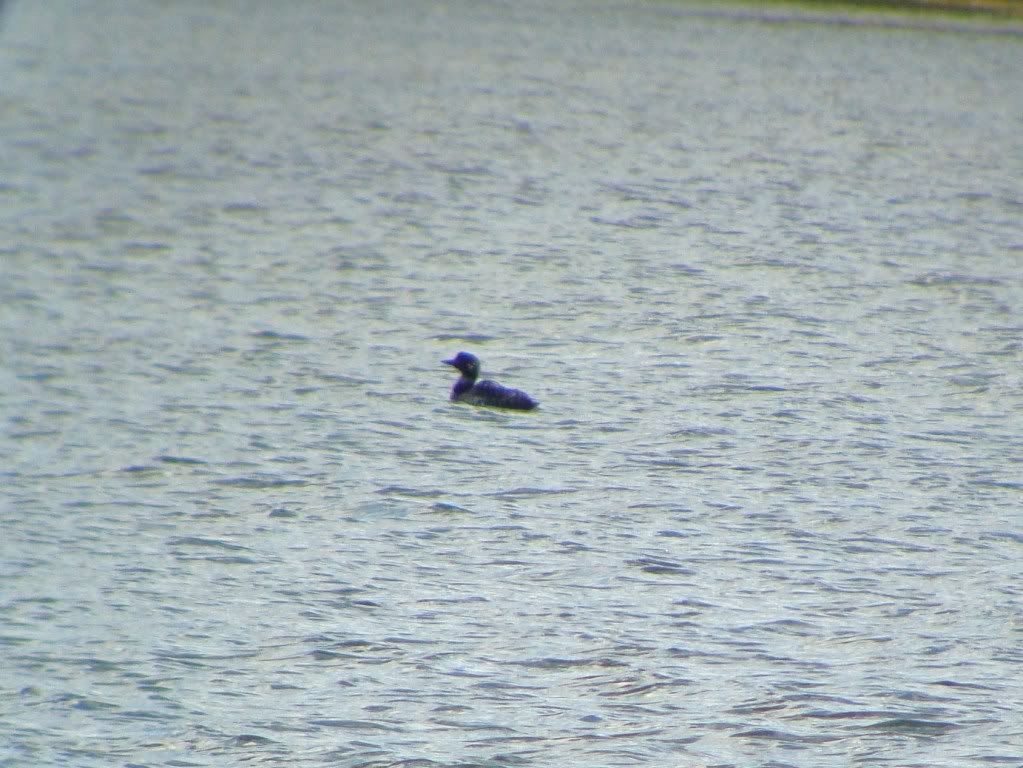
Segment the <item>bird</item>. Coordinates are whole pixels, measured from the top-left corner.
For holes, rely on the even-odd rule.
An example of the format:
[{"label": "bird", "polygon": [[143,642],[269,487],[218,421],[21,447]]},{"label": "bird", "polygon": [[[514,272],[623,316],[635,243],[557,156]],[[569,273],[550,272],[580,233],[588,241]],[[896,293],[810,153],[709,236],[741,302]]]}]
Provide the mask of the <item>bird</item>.
[{"label": "bird", "polygon": [[475,405],[520,410],[532,410],[540,404],[521,390],[506,387],[489,380],[477,381],[480,371],[480,361],[475,355],[462,351],[450,360],[442,360],[444,364],[453,366],[462,373],[452,388],[450,400]]}]

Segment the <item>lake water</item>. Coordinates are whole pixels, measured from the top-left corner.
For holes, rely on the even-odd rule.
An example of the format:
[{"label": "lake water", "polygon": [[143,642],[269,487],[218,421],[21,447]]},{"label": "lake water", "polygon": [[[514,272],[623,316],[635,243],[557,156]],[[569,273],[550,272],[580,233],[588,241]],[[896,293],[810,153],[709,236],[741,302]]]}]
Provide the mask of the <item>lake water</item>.
[{"label": "lake water", "polygon": [[[735,766],[1023,766],[1023,36],[1018,29],[968,21],[638,2],[30,2],[8,2],[0,29],[0,152],[0,766]],[[448,357],[463,349],[481,356],[487,374],[542,401],[527,415],[448,403]]]}]

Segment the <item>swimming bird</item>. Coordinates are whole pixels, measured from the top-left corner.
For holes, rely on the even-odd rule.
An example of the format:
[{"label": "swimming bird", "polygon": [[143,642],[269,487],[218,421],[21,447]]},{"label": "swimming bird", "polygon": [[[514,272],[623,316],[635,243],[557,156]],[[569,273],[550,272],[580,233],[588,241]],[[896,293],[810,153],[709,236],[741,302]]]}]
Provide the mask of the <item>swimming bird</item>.
[{"label": "swimming bird", "polygon": [[540,404],[523,391],[506,387],[489,380],[477,381],[480,371],[480,361],[475,355],[462,351],[454,359],[441,361],[459,370],[461,375],[454,385],[451,394],[451,400],[476,405],[521,410],[531,410]]}]

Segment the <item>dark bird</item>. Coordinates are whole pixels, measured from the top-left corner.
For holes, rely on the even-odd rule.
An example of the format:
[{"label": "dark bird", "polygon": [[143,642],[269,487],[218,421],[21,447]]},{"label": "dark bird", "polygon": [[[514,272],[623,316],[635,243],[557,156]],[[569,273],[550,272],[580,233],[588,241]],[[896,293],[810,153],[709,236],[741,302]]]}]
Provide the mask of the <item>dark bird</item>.
[{"label": "dark bird", "polygon": [[472,354],[462,351],[454,359],[441,361],[459,370],[461,375],[453,386],[450,399],[474,405],[495,407],[520,410],[533,410],[539,403],[524,392],[516,389],[508,388],[489,380],[477,381],[480,371],[480,360]]}]

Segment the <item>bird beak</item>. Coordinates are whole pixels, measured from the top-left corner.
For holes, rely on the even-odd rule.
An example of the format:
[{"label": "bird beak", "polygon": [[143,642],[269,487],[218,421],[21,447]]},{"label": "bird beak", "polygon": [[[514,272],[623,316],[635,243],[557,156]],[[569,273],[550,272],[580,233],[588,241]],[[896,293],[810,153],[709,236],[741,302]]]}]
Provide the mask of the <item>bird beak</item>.
[{"label": "bird beak", "polygon": [[445,364],[452,366],[455,366],[456,364],[454,360],[453,359],[451,360],[443,360],[441,361],[444,365]]}]

